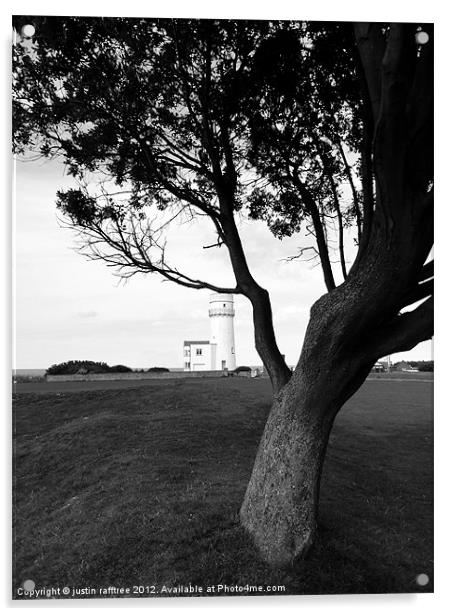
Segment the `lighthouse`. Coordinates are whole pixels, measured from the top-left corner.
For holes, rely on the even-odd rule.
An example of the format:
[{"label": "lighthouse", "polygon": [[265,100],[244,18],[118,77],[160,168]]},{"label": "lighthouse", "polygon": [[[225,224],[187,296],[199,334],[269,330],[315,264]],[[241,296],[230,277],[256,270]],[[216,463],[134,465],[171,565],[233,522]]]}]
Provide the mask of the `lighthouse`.
[{"label": "lighthouse", "polygon": [[234,330],[234,303],[232,294],[215,293],[210,295],[209,304],[209,314],[211,330],[210,340],[184,340],[183,349],[184,371],[215,371],[227,369],[231,371],[236,369]]},{"label": "lighthouse", "polygon": [[228,294],[216,293],[210,295],[209,304],[209,314],[211,329],[211,335],[210,339],[212,365],[217,371],[226,368],[233,371],[236,367],[236,362],[234,332],[234,309],[233,294]]}]

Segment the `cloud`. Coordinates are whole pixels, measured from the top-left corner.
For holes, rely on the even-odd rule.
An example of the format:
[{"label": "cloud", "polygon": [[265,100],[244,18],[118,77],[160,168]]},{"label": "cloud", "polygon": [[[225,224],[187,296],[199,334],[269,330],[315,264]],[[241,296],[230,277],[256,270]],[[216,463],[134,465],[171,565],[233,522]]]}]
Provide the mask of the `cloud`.
[{"label": "cloud", "polygon": [[86,311],[80,311],[75,315],[79,318],[86,319],[98,317],[99,313],[93,310],[90,310]]}]

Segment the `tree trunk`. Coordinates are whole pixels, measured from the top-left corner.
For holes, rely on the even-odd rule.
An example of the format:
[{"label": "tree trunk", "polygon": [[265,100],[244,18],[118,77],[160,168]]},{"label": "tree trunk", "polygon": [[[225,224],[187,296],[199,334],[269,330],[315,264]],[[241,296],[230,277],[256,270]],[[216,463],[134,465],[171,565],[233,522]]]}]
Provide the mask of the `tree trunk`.
[{"label": "tree trunk", "polygon": [[367,375],[372,364],[361,358],[361,366],[355,358],[336,362],[333,373],[323,369],[320,357],[311,363],[309,370],[298,368],[291,380],[275,398],[258,450],[251,477],[240,512],[242,524],[252,537],[264,560],[272,566],[284,566],[292,563],[296,558],[305,556],[314,542],[316,530],[321,474],[330,433],[335,417],[345,401],[358,389]]},{"label": "tree trunk", "polygon": [[336,415],[345,402],[361,386],[372,366],[375,359],[344,347],[344,333],[336,319],[331,320],[332,295],[342,295],[341,289],[337,289],[320,300],[313,308],[300,360],[291,379],[275,397],[258,450],[252,474],[240,512],[242,524],[252,537],[264,560],[272,566],[285,566],[307,553],[315,538],[321,475],[330,432]]},{"label": "tree trunk", "polygon": [[315,535],[321,472],[332,421],[332,412],[325,416],[322,408],[313,408],[308,401],[301,407],[292,395],[285,395],[273,405],[258,452],[252,474],[241,510],[241,522],[253,538],[265,561],[274,566],[288,565],[296,557],[305,555],[313,543]]}]

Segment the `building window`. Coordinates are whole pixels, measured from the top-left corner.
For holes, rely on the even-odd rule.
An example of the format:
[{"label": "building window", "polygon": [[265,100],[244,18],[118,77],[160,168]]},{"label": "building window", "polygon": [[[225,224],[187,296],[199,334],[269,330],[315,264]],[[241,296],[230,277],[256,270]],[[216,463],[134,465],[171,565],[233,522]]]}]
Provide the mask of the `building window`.
[{"label": "building window", "polygon": [[190,355],[190,351],[189,349],[185,349],[184,351],[184,355],[185,357],[189,357]]},{"label": "building window", "polygon": [[185,368],[190,368],[190,362],[185,362]]},{"label": "building window", "polygon": [[231,348],[231,353],[234,354],[234,347]]},{"label": "building window", "polygon": [[197,348],[196,351],[196,355],[202,355],[202,348]]}]

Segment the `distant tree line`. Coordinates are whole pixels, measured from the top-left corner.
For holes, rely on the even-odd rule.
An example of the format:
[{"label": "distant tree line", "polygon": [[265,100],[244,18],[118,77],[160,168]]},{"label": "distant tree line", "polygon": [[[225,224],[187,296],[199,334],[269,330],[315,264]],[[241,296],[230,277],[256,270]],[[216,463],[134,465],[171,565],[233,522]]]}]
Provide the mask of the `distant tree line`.
[{"label": "distant tree line", "polygon": [[403,361],[395,363],[391,366],[391,370],[396,371],[403,370],[409,368],[417,370],[421,372],[434,372],[434,362],[431,360],[409,361]]},{"label": "distant tree line", "polygon": [[143,372],[169,372],[169,369],[164,367],[152,367],[147,370],[142,369],[135,371],[131,368],[122,364],[110,366],[104,362],[99,362],[88,360],[69,360],[71,361],[64,362],[50,366],[46,371],[46,375],[58,375],[81,374],[118,373]]},{"label": "distant tree line", "polygon": [[434,370],[434,363],[431,359],[427,361],[409,361],[409,363],[413,368],[417,368],[419,371],[424,372],[433,372]]}]

